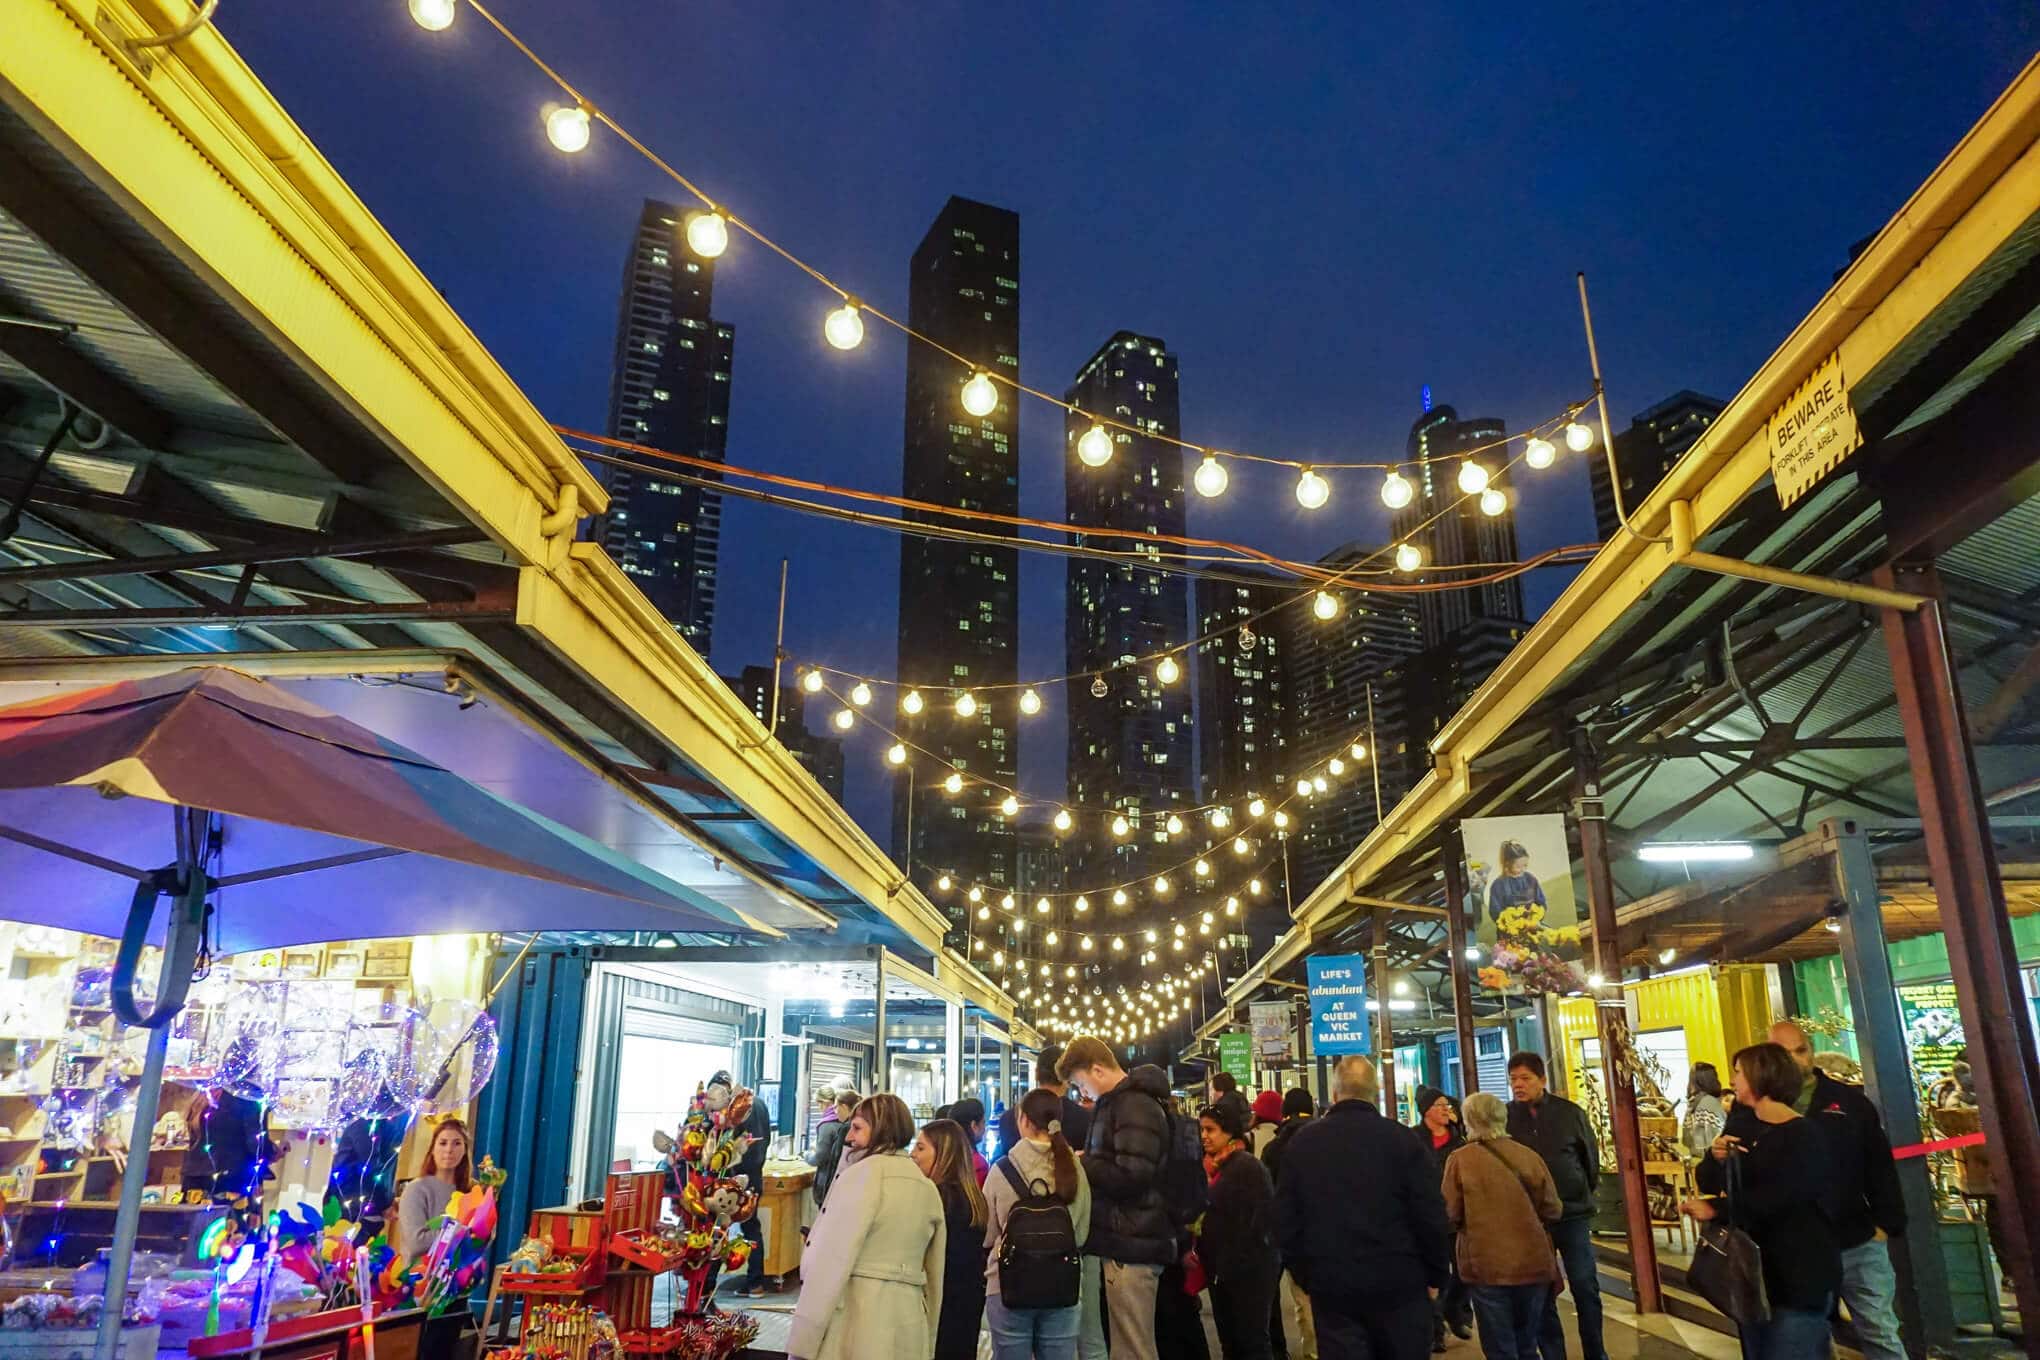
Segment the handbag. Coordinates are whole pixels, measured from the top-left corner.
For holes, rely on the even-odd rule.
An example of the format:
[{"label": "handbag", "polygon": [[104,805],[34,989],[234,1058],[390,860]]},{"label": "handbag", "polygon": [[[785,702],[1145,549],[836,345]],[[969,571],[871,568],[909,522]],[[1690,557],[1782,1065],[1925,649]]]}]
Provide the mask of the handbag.
[{"label": "handbag", "polygon": [[[1718,1217],[1700,1224],[1697,1243],[1686,1275],[1695,1292],[1741,1327],[1770,1321],[1772,1314],[1764,1278],[1762,1249],[1748,1232]],[[1724,1204],[1731,1208],[1741,1188],[1740,1154],[1727,1158],[1727,1193]]]},{"label": "handbag", "polygon": [[[1472,1145],[1485,1149],[1513,1175],[1529,1202],[1533,1217],[1540,1218],[1535,1195],[1528,1182],[1486,1139],[1475,1141]],[[1554,1243],[1553,1256],[1553,1297],[1565,1292],[1567,1282],[1562,1259]]]}]

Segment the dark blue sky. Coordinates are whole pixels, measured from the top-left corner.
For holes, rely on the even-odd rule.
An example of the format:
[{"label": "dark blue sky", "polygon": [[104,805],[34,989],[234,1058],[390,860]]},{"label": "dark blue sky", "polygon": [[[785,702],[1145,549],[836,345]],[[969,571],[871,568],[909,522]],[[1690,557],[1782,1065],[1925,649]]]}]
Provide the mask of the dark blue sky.
[{"label": "dark blue sky", "polygon": [[[908,255],[950,192],[1011,207],[1022,215],[1022,376],[1057,393],[1102,340],[1121,327],[1163,336],[1180,356],[1186,436],[1212,445],[1326,459],[1397,457],[1424,383],[1462,411],[1528,424],[1590,388],[1572,275],[1589,272],[1615,424],[1682,386],[1729,398],[1824,291],[1852,242],[1879,229],[2040,45],[2031,5],[1398,6],[811,4],[494,0],[506,21],[601,105],[733,208],[879,305],[904,315]],[[604,130],[574,158],[548,147],[538,113],[554,90],[470,11],[442,34],[416,28],[399,0],[224,5],[219,26],[539,407],[559,422],[602,428],[620,271],[641,198],[678,192]],[[719,266],[716,315],[736,326],[730,461],[892,492],[899,488],[904,349],[878,327],[853,355],[827,349],[819,325],[831,298],[778,259],[739,239]],[[778,557],[793,553],[790,649],[880,674],[893,667],[897,540],[731,501],[726,508],[716,666],[769,660]],[[1236,467],[1229,497],[1192,506],[1191,528],[1299,557],[1386,533],[1372,474],[1347,474],[1325,511],[1302,513],[1278,470]],[[1571,458],[1524,482],[1524,552],[1593,538],[1584,474]],[[1061,671],[1061,564],[1023,558],[1023,674]],[[1060,414],[1024,405],[1019,452],[1024,511],[1061,517]],[[1024,783],[1051,796],[1061,788],[1061,726],[1044,717],[1022,732]],[[881,834],[876,734],[851,745],[851,806]],[[1546,571],[1528,584],[1533,609],[1549,603],[1565,577]]]}]

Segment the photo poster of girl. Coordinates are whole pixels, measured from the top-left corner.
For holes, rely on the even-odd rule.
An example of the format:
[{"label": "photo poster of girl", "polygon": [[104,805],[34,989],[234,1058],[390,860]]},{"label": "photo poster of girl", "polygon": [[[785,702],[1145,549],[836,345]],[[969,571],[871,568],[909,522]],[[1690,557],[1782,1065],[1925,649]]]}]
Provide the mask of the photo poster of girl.
[{"label": "photo poster of girl", "polygon": [[1468,899],[1463,908],[1473,917],[1475,937],[1485,946],[1493,946],[1499,936],[1522,935],[1529,929],[1557,930],[1576,926],[1579,920],[1573,870],[1563,813],[1463,819],[1460,826],[1464,848]]}]

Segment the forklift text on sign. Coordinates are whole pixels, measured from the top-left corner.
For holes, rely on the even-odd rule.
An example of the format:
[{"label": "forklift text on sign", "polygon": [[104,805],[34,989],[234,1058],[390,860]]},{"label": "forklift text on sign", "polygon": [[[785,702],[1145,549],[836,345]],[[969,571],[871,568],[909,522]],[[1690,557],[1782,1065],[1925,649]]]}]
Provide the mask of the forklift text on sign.
[{"label": "forklift text on sign", "polygon": [[1782,506],[1789,506],[1812,488],[1860,444],[1859,432],[1837,353],[1818,367],[1769,418],[1769,443],[1774,482]]}]

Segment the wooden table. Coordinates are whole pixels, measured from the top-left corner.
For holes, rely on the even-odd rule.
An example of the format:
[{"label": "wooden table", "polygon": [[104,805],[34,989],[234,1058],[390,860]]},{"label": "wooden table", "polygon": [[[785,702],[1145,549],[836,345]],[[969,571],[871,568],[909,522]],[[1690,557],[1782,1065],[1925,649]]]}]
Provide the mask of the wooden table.
[{"label": "wooden table", "polygon": [[758,1212],[764,1236],[764,1274],[777,1279],[792,1274],[799,1269],[804,1242],[801,1231],[803,1197],[814,1182],[814,1171],[808,1170],[796,1174],[764,1176]]}]

